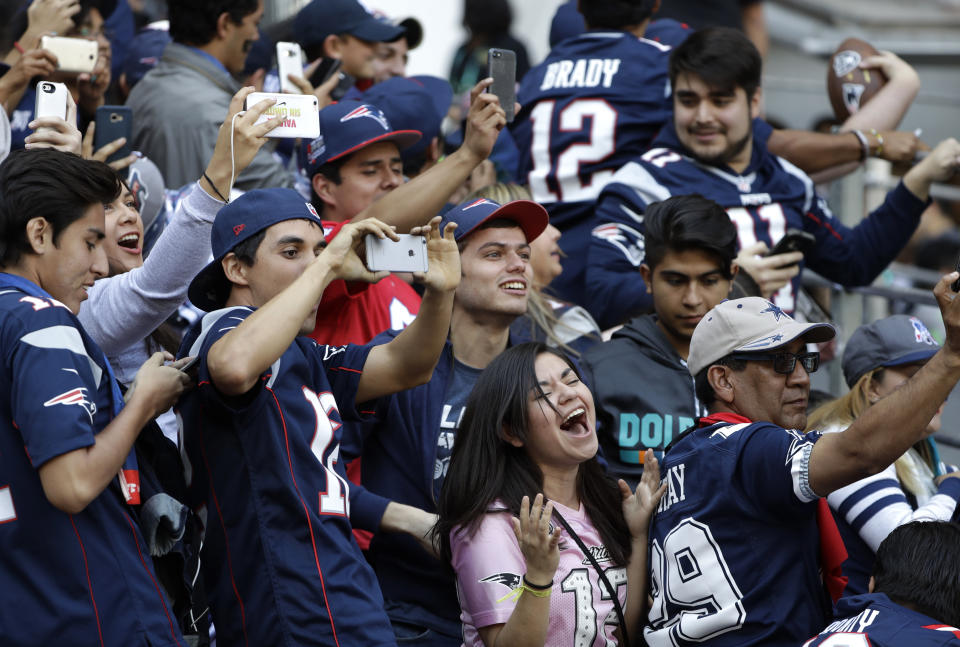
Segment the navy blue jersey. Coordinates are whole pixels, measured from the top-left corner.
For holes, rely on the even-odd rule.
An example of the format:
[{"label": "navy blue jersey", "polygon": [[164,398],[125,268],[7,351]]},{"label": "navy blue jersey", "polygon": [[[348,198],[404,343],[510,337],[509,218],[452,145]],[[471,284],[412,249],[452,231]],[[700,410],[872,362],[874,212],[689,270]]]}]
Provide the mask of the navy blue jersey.
[{"label": "navy blue jersey", "polygon": [[203,558],[204,572],[219,643],[230,645],[394,645],[394,640],[376,578],[353,538],[349,517],[349,489],[339,456],[342,419],[359,418],[354,399],[364,364],[372,346],[324,346],[300,336],[262,376],[258,386],[240,399],[223,397],[211,383],[206,357],[212,345],[251,314],[251,308],[231,308],[207,314],[189,354],[200,357],[197,389],[181,400],[180,410],[188,459],[187,473],[192,489],[201,491],[206,527]]},{"label": "navy blue jersey", "polygon": [[133,646],[137,645],[168,646],[185,644],[158,587],[146,544],[116,479],[80,513],[70,515],[54,507],[44,494],[38,470],[51,459],[92,445],[118,408],[104,355],[68,309],[23,279],[0,273],[0,351],[4,363],[0,376],[0,552],[0,634],[3,645]]},{"label": "navy blue jersey", "polygon": [[[853,229],[835,219],[825,201],[815,194],[813,183],[805,173],[787,161],[770,153],[764,145],[771,129],[761,121],[755,119],[752,160],[741,175],[726,166],[703,165],[687,155],[670,124],[640,160],[625,165],[604,188],[595,214],[600,224],[592,230],[586,281],[590,301],[583,303],[603,328],[622,321],[652,305],[637,269],[643,260],[643,213],[647,205],[675,195],[698,193],[723,205],[737,229],[740,248],[762,241],[772,249],[790,227],[804,230],[816,236],[816,246],[802,263],[829,279],[846,286],[867,285],[895,258],[915,229],[926,204],[901,185],[889,193],[885,202]],[[800,274],[771,298],[784,312],[793,313]]]},{"label": "navy blue jersey", "polygon": [[589,239],[589,223],[598,194],[619,167],[643,153],[672,112],[667,63],[671,47],[621,31],[611,32],[588,32],[561,42],[552,50],[544,62],[529,71],[520,84],[518,99],[523,108],[510,128],[519,151],[518,178],[529,186],[534,199],[547,207],[552,223],[565,234],[559,243],[566,253],[563,274],[551,285],[562,297],[579,304],[582,299],[584,258]]},{"label": "navy blue jersey", "polygon": [[820,436],[818,432],[806,434],[761,422],[744,424],[721,423],[689,433],[666,454],[661,469],[668,487],[655,514],[650,529],[650,588],[654,601],[644,633],[650,647],[677,647],[698,645],[706,641],[713,647],[796,646],[826,624],[831,604],[819,576],[819,539],[816,515],[818,497],[808,484],[808,463],[811,449]]},{"label": "navy blue jersey", "polygon": [[840,599],[837,605],[837,615],[840,619],[832,623],[817,636],[804,643],[804,647],[960,647],[960,629],[945,625],[927,616],[894,603],[883,592]]}]

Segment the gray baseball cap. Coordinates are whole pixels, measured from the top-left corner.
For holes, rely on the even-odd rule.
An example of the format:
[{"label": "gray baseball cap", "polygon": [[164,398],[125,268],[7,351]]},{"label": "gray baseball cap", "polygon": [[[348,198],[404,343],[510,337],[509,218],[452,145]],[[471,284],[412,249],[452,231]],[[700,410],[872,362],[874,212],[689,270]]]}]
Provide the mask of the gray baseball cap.
[{"label": "gray baseball cap", "polygon": [[827,323],[801,323],[796,321],[771,302],[760,297],[746,297],[722,302],[706,313],[696,327],[691,338],[689,354],[687,361],[689,372],[694,376],[720,359],[734,352],[759,353],[785,346],[801,336],[808,342],[829,341],[837,334],[833,326]]},{"label": "gray baseball cap", "polygon": [[859,327],[851,336],[844,352],[841,365],[847,385],[851,387],[864,375],[874,369],[881,367],[890,367],[926,361],[936,353],[940,347],[922,321],[916,317],[905,315],[893,315]]}]

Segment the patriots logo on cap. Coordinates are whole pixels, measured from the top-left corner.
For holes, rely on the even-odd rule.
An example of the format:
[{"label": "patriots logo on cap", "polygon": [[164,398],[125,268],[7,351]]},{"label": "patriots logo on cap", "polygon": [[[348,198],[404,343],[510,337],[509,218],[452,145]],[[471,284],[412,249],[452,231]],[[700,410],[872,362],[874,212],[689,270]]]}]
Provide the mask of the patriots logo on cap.
[{"label": "patriots logo on cap", "polygon": [[381,125],[384,130],[390,130],[390,127],[382,111],[373,109],[369,106],[363,105],[341,117],[340,122],[343,123],[354,119],[367,117],[374,120]]},{"label": "patriots logo on cap", "polygon": [[774,315],[777,322],[779,322],[781,317],[787,317],[786,313],[783,312],[781,308],[772,303],[768,302],[768,307],[765,309],[760,311],[759,314],[770,313]]},{"label": "patriots logo on cap", "polygon": [[462,212],[478,206],[485,204],[489,204],[494,206],[498,206],[493,202],[484,198],[480,198],[475,201],[464,207],[463,206]]},{"label": "patriots logo on cap", "polygon": [[915,317],[910,317],[910,321],[914,330],[915,340],[918,343],[924,343],[928,345],[937,345],[931,334],[922,321]]},{"label": "patriots logo on cap", "polygon": [[318,213],[313,205],[309,202],[305,202],[305,204],[308,210],[315,218],[320,219]]},{"label": "patriots logo on cap", "polygon": [[77,387],[54,397],[44,402],[44,408],[61,404],[66,405],[77,405],[84,409],[88,415],[92,424],[93,418],[97,411],[97,407],[95,403],[86,398],[86,393],[87,389],[83,387]]}]

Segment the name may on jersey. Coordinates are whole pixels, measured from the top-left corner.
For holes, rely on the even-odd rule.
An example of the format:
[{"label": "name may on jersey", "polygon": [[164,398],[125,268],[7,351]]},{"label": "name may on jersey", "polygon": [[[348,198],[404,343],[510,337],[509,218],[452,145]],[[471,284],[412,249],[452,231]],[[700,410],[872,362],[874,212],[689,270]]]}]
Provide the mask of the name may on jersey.
[{"label": "name may on jersey", "polygon": [[621,59],[594,59],[561,60],[548,64],[540,89],[544,91],[556,88],[592,88],[599,87],[610,88],[614,77],[620,69]]}]

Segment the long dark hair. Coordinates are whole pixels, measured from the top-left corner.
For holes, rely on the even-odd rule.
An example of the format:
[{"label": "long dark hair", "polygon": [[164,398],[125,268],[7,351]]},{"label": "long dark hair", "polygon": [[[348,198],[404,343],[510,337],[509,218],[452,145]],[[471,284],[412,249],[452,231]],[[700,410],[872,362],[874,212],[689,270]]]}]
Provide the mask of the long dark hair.
[{"label": "long dark hair", "polygon": [[[558,356],[580,376],[577,367],[566,355],[540,342],[530,342],[511,347],[492,361],[479,377],[468,399],[438,502],[439,520],[433,532],[440,545],[443,559],[449,563],[451,559],[450,534],[457,525],[474,533],[491,504],[499,498],[513,515],[519,514],[522,496],[532,499],[543,490],[543,474],[524,447],[515,447],[506,440],[506,433],[526,443],[528,428],[527,406],[531,392],[543,393],[536,378],[535,361],[540,354],[549,353]],[[577,494],[615,563],[622,566],[627,564],[631,551],[630,534],[622,512],[620,491],[615,481],[607,475],[595,456],[580,464],[576,485]]]}]

